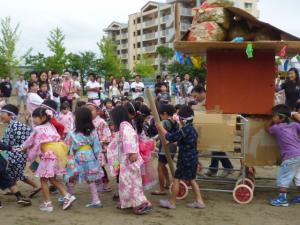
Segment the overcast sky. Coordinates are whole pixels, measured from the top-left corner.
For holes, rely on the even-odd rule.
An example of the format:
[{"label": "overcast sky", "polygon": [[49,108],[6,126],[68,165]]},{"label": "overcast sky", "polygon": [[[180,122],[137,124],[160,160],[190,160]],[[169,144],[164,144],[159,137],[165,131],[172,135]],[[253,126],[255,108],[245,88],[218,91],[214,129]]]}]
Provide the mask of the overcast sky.
[{"label": "overcast sky", "polygon": [[[39,52],[49,54],[46,44],[46,40],[49,35],[49,31],[57,26],[63,29],[66,36],[65,44],[68,52],[76,52],[89,50],[97,52],[98,51],[96,43],[103,34],[103,29],[109,25],[112,21],[127,22],[129,14],[139,11],[148,1],[144,0],[84,0],[4,0],[0,0],[0,18],[10,16],[14,23],[20,22],[21,37],[18,48],[18,55],[33,47],[34,53]],[[259,0],[260,19],[284,30],[300,37],[300,27],[298,24],[300,17],[299,11],[300,5],[300,0]]]}]

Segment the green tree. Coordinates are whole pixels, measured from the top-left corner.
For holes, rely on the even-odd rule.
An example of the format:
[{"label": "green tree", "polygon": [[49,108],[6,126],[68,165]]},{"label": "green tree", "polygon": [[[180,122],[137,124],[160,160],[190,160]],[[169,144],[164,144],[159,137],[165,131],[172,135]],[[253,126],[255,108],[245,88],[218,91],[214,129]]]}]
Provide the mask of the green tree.
[{"label": "green tree", "polygon": [[28,55],[25,59],[25,65],[31,66],[37,71],[45,71],[50,69],[46,67],[46,63],[47,59],[42,53],[38,53],[37,55]]},{"label": "green tree", "polygon": [[50,35],[48,39],[47,40],[47,45],[49,49],[52,53],[52,55],[47,58],[46,63],[46,67],[60,72],[61,74],[66,67],[67,63],[67,59],[66,50],[64,46],[65,35],[64,35],[62,30],[58,27],[50,31]]},{"label": "green tree", "polygon": [[156,70],[154,66],[153,65],[153,61],[150,57],[146,55],[142,55],[139,61],[136,62],[134,70],[135,72],[143,77],[150,77],[155,75],[156,74]]},{"label": "green tree", "polygon": [[106,77],[113,75],[116,77],[121,77],[122,75],[122,70],[124,67],[120,59],[117,54],[117,47],[115,43],[109,38],[104,37],[96,44],[99,48],[102,58],[98,61],[97,70],[98,72]]},{"label": "green tree", "polygon": [[156,48],[156,52],[157,54],[160,58],[160,72],[161,72],[165,69],[165,65],[169,62],[168,61],[172,59],[175,53],[173,49],[168,47],[166,47],[162,45]]},{"label": "green tree", "polygon": [[176,61],[175,61],[167,67],[170,74],[177,74],[181,76],[183,79],[183,76],[187,73],[192,77],[198,77],[202,83],[205,81],[206,75],[206,69],[202,67],[201,69],[196,69],[193,65],[186,62],[183,65]]},{"label": "green tree", "polygon": [[17,43],[19,40],[20,36],[19,27],[20,27],[19,23],[15,26],[12,25],[11,18],[9,17],[5,17],[7,18],[1,19],[0,40],[0,76],[3,76],[2,77],[6,75],[13,76],[18,72],[18,66],[23,59],[30,53],[31,49],[26,52],[24,56],[18,57],[16,55],[16,47]]}]

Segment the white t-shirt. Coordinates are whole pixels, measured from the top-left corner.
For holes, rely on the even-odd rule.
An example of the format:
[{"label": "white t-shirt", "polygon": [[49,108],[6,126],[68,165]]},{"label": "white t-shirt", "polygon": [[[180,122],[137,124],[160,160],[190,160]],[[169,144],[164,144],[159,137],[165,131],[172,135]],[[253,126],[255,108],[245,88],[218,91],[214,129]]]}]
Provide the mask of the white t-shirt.
[{"label": "white t-shirt", "polygon": [[125,81],[124,84],[123,89],[124,93],[129,93],[130,91],[130,86],[129,82]]},{"label": "white t-shirt", "polygon": [[27,95],[28,85],[27,87],[27,83],[24,79],[23,81],[17,80],[15,85],[15,89],[16,88],[18,92],[18,96],[25,96]]},{"label": "white t-shirt", "polygon": [[135,89],[136,90],[132,92],[132,98],[135,99],[144,95],[143,94],[144,84],[142,82],[136,83],[138,82],[133,82],[131,85],[131,89]]},{"label": "white t-shirt", "polygon": [[[89,88],[100,88],[100,84],[96,81],[93,82],[89,80],[86,85],[87,90]],[[87,92],[88,99],[99,99],[99,97],[98,92],[90,91]]]}]

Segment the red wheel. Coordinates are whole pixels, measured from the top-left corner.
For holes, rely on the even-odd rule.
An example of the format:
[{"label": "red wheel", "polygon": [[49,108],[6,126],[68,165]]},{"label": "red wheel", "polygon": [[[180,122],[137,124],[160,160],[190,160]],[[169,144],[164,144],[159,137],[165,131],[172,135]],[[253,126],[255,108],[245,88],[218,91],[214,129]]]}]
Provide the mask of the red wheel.
[{"label": "red wheel", "polygon": [[[180,181],[179,186],[179,191],[177,197],[178,200],[182,200],[186,198],[188,194],[188,186],[182,181]],[[169,189],[170,193],[172,193],[173,183],[171,184]]]},{"label": "red wheel", "polygon": [[243,179],[241,178],[239,178],[236,183],[236,186],[243,184],[244,184],[251,188],[253,192],[255,188],[255,185],[253,181],[249,178],[245,178],[243,183]]},{"label": "red wheel", "polygon": [[233,191],[233,197],[236,202],[240,204],[247,204],[251,202],[253,198],[253,193],[252,189],[248,186],[244,184],[243,184],[236,186],[234,190]]}]

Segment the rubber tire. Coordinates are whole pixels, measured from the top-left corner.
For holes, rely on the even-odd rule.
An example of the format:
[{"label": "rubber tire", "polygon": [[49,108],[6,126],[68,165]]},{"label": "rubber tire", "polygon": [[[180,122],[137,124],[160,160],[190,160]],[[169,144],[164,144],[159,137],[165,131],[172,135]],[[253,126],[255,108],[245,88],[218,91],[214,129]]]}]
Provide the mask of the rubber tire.
[{"label": "rubber tire", "polygon": [[[255,183],[249,178],[245,178],[244,180],[244,184],[250,187],[254,193],[255,187]],[[241,178],[240,177],[237,181],[235,186],[237,186],[243,184],[243,179]]]},{"label": "rubber tire", "polygon": [[[179,186],[179,192],[177,197],[176,198],[177,200],[181,200],[185,199],[188,195],[188,186],[184,183],[186,182],[180,181]],[[171,193],[172,195],[172,190],[173,184],[172,182],[169,188],[170,195]]]},{"label": "rubber tire", "polygon": [[234,190],[233,191],[233,197],[235,201],[239,204],[246,204],[250,203],[253,199],[253,193],[252,189],[248,186],[244,184],[243,184],[236,186]]}]

